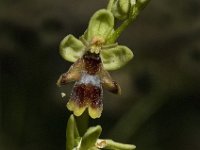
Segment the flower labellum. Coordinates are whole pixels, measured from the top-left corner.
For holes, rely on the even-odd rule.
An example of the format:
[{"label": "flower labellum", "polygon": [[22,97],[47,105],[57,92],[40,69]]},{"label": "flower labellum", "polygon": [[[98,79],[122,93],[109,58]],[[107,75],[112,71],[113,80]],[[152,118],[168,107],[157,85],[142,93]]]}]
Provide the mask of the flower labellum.
[{"label": "flower labellum", "polygon": [[71,66],[68,72],[61,75],[57,82],[57,85],[61,86],[66,84],[71,81],[76,81],[71,94],[69,102],[67,104],[67,108],[71,111],[73,111],[74,115],[79,116],[84,112],[87,107],[88,109],[89,115],[93,118],[99,118],[101,115],[103,108],[103,104],[102,99],[103,93],[102,86],[109,90],[111,92],[116,94],[120,94],[121,90],[118,84],[114,81],[113,81],[108,72],[104,70],[100,56],[98,54],[87,51],[86,53]]},{"label": "flower labellum", "polygon": [[62,57],[66,60],[74,63],[67,72],[62,74],[58,80],[56,85],[60,86],[65,85],[70,82],[75,81],[70,98],[67,104],[67,108],[71,111],[73,111],[74,115],[79,116],[87,109],[89,114],[91,118],[100,118],[103,108],[103,101],[102,103],[103,92],[102,87],[113,93],[117,94],[121,94],[121,90],[119,85],[114,81],[106,70],[115,70],[120,68],[125,65],[128,61],[132,59],[133,55],[132,51],[128,47],[120,45],[116,43],[107,43],[107,39],[114,30],[114,17],[111,12],[105,9],[101,9],[92,16],[88,26],[88,28],[80,40],[71,35],[66,36],[61,42],[60,47],[60,53]]}]

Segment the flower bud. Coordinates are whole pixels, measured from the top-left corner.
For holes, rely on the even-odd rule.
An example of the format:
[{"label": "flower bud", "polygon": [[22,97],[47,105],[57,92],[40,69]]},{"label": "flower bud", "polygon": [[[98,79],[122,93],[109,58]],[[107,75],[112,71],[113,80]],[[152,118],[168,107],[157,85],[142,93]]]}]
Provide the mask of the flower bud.
[{"label": "flower bud", "polygon": [[128,18],[131,7],[131,5],[133,5],[135,1],[136,0],[116,0],[113,5],[112,10],[112,12],[114,16],[115,17],[120,20],[126,20],[124,19]]}]

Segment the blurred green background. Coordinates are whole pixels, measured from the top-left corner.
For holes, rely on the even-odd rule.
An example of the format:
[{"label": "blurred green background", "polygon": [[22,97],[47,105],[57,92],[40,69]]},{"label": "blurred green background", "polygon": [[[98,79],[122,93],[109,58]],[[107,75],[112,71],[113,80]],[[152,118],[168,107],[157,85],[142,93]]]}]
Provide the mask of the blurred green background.
[{"label": "blurred green background", "polygon": [[[126,45],[133,50],[135,57],[130,63],[121,69],[111,73],[114,79],[121,85],[122,91],[122,96],[117,96],[104,91],[104,110],[101,118],[96,120],[91,120],[91,125],[101,124],[103,128],[103,133],[101,138],[111,138],[117,141],[131,143],[136,145],[138,150],[200,150],[200,104],[200,0],[179,0],[175,1],[171,0],[152,0],[140,15],[138,19],[122,34],[118,41],[121,44]],[[65,61],[59,56],[58,49],[59,43],[67,34],[71,33],[78,37],[85,31],[90,17],[96,10],[106,6],[108,0],[59,0],[55,1],[51,0],[0,0],[0,150],[65,150],[65,129],[67,120],[70,114],[65,107],[68,98],[73,84],[61,89],[56,87],[55,83],[61,73],[67,71],[71,63]],[[64,90],[67,94],[67,98],[62,99],[60,95],[61,90]]]}]

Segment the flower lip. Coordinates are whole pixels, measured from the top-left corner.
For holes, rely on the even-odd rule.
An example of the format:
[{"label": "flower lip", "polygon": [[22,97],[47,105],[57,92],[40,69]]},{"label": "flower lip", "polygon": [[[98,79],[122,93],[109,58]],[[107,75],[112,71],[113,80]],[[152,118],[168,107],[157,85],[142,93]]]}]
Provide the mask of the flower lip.
[{"label": "flower lip", "polygon": [[[84,81],[84,82],[88,82],[89,80],[89,83],[76,82],[72,91],[71,97],[68,103],[67,104],[67,108],[71,111],[73,111],[74,115],[79,116],[88,108],[88,112],[91,118],[95,119],[100,117],[103,109],[102,97],[103,91],[99,81],[99,83],[92,84],[94,83],[90,83],[89,79],[88,81]],[[92,80],[91,82],[93,82]]]}]

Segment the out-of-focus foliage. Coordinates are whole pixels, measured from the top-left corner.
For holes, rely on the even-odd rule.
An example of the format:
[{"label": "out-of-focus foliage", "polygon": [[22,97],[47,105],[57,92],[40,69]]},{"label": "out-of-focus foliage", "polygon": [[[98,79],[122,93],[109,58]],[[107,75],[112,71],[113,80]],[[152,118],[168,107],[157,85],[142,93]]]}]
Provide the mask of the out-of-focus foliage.
[{"label": "out-of-focus foliage", "polygon": [[[113,72],[114,79],[121,84],[122,90],[122,96],[117,96],[104,92],[104,109],[101,120],[91,122],[95,125],[100,123],[104,130],[101,138],[109,136],[113,139],[121,142],[134,143],[139,150],[195,150],[200,149],[199,138],[200,140],[200,89],[200,22],[199,18],[200,14],[200,0],[194,0],[188,1],[156,0],[152,0],[133,24],[124,32],[119,40],[120,44],[126,45],[133,50],[135,57],[127,66],[118,71]],[[65,149],[65,129],[69,113],[65,107],[68,98],[71,90],[71,85],[63,89],[68,94],[63,100],[60,95],[60,90],[56,87],[55,83],[60,74],[68,69],[71,64],[63,60],[60,56],[58,50],[60,41],[68,34],[73,33],[77,37],[85,31],[90,16],[98,9],[104,7],[107,2],[106,0],[97,1],[91,0],[84,1],[80,0],[60,0],[56,1],[38,0],[21,1],[3,0],[0,3],[0,149],[5,150],[9,150],[13,149],[18,150],[50,150]]]}]

